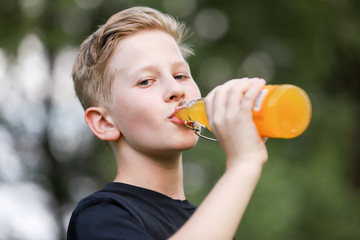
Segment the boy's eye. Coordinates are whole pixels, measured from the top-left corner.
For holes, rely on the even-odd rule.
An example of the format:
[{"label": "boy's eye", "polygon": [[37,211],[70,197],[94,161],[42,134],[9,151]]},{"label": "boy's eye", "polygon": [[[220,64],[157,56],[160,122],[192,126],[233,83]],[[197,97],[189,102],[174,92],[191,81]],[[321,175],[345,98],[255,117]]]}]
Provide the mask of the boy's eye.
[{"label": "boy's eye", "polygon": [[145,86],[149,84],[149,80],[143,80],[139,82],[140,87],[141,86]]},{"label": "boy's eye", "polygon": [[173,79],[178,80],[182,80],[188,77],[184,75],[177,75],[173,77],[175,78]]},{"label": "boy's eye", "polygon": [[148,86],[155,80],[148,79],[144,79],[146,80],[142,80],[137,84],[140,86]]}]

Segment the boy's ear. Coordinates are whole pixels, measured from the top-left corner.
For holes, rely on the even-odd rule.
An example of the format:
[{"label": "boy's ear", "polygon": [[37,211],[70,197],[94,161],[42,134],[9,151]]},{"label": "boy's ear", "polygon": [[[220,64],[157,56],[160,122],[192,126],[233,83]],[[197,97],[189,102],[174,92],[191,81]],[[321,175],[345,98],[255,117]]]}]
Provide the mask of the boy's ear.
[{"label": "boy's ear", "polygon": [[100,107],[91,107],[85,110],[85,120],[87,124],[93,133],[100,139],[106,141],[114,141],[120,138],[120,131],[109,116],[108,116],[107,112],[104,108]]}]

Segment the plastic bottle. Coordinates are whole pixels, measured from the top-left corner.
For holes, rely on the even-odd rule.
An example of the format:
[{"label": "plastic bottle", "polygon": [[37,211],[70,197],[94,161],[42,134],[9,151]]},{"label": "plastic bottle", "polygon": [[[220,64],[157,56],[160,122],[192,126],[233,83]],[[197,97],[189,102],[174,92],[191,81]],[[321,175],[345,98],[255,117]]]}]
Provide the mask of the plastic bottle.
[{"label": "plastic bottle", "polygon": [[[309,125],[311,118],[311,103],[309,98],[305,91],[296,86],[288,84],[284,84],[282,85],[266,85],[261,92],[256,100],[253,110],[253,120],[261,136],[273,138],[283,138],[287,139],[296,137],[303,133]],[[195,121],[200,124],[206,126],[211,131],[206,114],[205,105],[203,99],[187,102],[182,106],[185,107],[176,112],[176,116],[183,121]]]}]

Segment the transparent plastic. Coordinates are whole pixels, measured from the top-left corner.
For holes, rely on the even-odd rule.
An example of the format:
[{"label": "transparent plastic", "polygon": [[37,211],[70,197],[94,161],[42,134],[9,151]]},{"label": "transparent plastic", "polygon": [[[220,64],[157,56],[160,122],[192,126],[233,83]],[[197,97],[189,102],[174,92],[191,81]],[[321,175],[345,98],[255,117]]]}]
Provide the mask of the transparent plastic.
[{"label": "transparent plastic", "polygon": [[[294,138],[302,134],[306,130],[310,123],[312,111],[310,99],[304,90],[296,86],[288,84],[281,85],[266,85],[256,100],[253,110],[253,119],[260,135],[264,137],[289,139],[290,138]],[[205,105],[203,99],[187,102],[183,104],[183,108],[176,112],[176,116],[183,121],[194,121],[202,125],[203,125],[211,131],[206,114]]]}]

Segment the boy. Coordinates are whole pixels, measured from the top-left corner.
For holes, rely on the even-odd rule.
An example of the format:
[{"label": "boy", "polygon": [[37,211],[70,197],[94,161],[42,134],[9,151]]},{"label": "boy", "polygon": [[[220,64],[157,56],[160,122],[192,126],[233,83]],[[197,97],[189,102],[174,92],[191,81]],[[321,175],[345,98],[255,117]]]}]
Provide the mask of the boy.
[{"label": "boy", "polygon": [[113,182],[108,184],[101,190],[82,200],[75,209],[71,218],[68,231],[68,239],[232,239],[234,235],[261,173],[262,167],[268,158],[264,141],[259,135],[253,122],[251,110],[257,96],[266,82],[261,79],[242,79],[232,80],[214,89],[205,99],[206,109],[212,131],[218,140],[226,155],[227,166],[224,174],[200,206],[197,208],[186,200],[183,188],[182,159],[182,151],[192,148],[197,142],[197,136],[182,123],[173,113],[181,101],[199,98],[200,92],[190,73],[190,69],[184,58],[192,52],[181,42],[185,32],[185,27],[171,17],[150,8],[142,7],[135,7],[120,12],[114,15],[82,44],[73,69],[73,76],[76,92],[85,110],[85,120],[92,132],[100,139],[109,142],[117,160],[117,174]]}]

